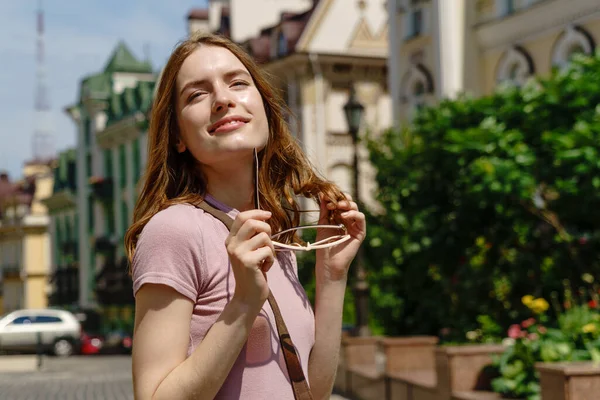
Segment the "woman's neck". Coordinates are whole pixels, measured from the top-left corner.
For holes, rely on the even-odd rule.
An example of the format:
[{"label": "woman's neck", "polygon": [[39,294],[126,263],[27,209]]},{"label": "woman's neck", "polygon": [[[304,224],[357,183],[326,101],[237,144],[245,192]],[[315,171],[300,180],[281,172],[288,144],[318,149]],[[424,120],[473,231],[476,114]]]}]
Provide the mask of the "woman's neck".
[{"label": "woman's neck", "polygon": [[221,168],[217,169],[206,166],[203,166],[204,174],[208,181],[207,190],[210,195],[220,202],[240,211],[245,211],[254,208],[253,194],[254,192],[254,177],[252,163],[245,168],[239,168],[239,165],[234,168]]}]

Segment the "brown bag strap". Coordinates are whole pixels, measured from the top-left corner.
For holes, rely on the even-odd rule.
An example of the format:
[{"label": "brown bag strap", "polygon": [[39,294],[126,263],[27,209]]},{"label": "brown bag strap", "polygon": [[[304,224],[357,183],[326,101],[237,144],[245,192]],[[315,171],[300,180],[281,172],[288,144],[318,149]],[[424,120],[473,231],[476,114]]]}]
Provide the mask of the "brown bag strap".
[{"label": "brown bag strap", "polygon": [[[272,309],[275,318],[281,349],[283,353],[295,398],[297,400],[312,400],[313,398],[309,387],[305,377],[294,345],[277,303],[271,291],[269,292],[268,301]],[[220,220],[230,231],[233,221],[226,213],[215,208],[204,201],[196,206]]]}]

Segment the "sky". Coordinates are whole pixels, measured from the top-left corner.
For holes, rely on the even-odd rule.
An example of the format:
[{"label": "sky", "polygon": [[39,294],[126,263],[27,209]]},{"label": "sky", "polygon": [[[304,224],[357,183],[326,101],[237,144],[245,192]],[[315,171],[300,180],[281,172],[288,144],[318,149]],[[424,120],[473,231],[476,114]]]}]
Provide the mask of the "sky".
[{"label": "sky", "polygon": [[[76,146],[76,126],[64,111],[65,107],[77,102],[79,84],[82,78],[101,71],[118,42],[122,39],[137,58],[144,59],[148,54],[155,70],[159,70],[164,64],[175,45],[187,35],[187,14],[191,8],[204,8],[207,0],[98,0],[94,1],[58,0],[44,0],[43,4],[45,19],[46,75],[51,114],[49,125],[52,131],[55,152]],[[0,0],[0,171],[7,171],[12,181],[21,178],[23,163],[32,158],[32,139],[35,126],[34,100],[36,81],[36,15],[39,0]]]}]

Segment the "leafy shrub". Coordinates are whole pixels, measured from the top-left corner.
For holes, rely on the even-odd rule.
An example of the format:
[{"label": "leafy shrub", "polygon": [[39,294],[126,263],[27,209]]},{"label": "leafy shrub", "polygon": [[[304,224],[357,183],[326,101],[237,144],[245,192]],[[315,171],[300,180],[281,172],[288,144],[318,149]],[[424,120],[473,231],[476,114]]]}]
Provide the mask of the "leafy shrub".
[{"label": "leafy shrub", "polygon": [[554,73],[550,78],[532,81],[521,89],[508,87],[483,98],[460,97],[420,111],[410,129],[400,132],[392,131],[369,141],[370,159],[376,169],[377,199],[385,212],[370,215],[366,249],[371,287],[371,316],[386,334],[440,334],[445,341],[464,341],[465,333],[481,329],[476,317],[484,315],[502,327],[527,318],[530,312],[519,300],[527,292],[539,298],[549,298],[552,292],[562,292],[562,282],[566,279],[579,288],[583,272],[599,275],[600,209],[600,58],[599,54],[594,57],[578,57],[567,70]]}]

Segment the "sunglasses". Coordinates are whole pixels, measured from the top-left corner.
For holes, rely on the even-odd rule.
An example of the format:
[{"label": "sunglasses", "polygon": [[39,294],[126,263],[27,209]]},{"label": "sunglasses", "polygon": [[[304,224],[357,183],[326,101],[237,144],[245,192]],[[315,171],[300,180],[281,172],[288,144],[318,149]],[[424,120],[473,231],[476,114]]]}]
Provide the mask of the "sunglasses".
[{"label": "sunglasses", "polygon": [[[333,225],[319,224],[314,225],[306,225],[294,227],[271,235],[272,242],[276,251],[307,251],[330,248],[345,242],[351,238],[347,231],[346,225],[341,224]],[[291,232],[312,229],[327,229],[340,232],[339,234],[335,234],[321,240],[303,245],[299,243],[294,243],[286,244],[275,241],[280,237]],[[259,163],[257,150],[254,148],[254,160],[255,158],[254,171],[255,197],[254,201],[256,209],[260,209],[258,180]],[[319,212],[319,210],[303,210],[299,212]]]}]

